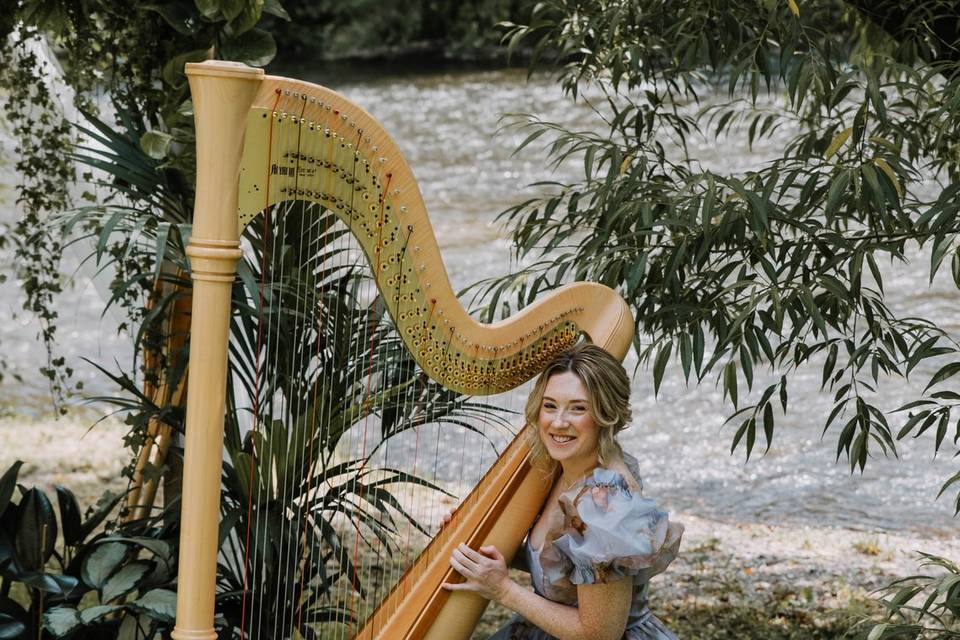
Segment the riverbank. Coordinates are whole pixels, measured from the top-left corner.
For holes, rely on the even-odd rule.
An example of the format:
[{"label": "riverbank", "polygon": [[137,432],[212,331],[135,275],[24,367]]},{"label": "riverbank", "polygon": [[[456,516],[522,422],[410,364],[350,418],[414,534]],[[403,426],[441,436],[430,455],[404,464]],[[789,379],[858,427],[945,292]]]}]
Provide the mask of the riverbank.
[{"label": "riverbank", "polygon": [[[716,521],[688,513],[673,513],[672,517],[687,527],[680,556],[666,574],[656,577],[651,588],[651,607],[681,638],[698,640],[783,639],[793,640],[839,638],[847,628],[850,612],[876,607],[869,593],[895,579],[916,573],[918,550],[960,560],[960,540],[936,535],[874,533],[830,526],[792,526]],[[19,459],[25,462],[18,479],[25,486],[39,486],[49,490],[61,483],[75,492],[83,509],[94,503],[104,490],[122,491],[127,486],[118,473],[129,461],[121,442],[127,429],[119,421],[108,419],[91,428],[93,420],[89,415],[72,415],[56,420],[7,417],[0,420],[0,471]],[[475,638],[483,638],[510,616],[504,611],[491,608]]]},{"label": "riverbank", "polygon": [[[665,574],[655,577],[651,585],[651,609],[683,640],[823,640],[843,637],[857,612],[880,611],[871,593],[894,580],[917,573],[917,550],[960,560],[960,543],[957,539],[866,532],[832,527],[797,527],[744,523],[725,523],[699,518],[687,512],[670,516],[687,526],[680,555]],[[505,611],[491,610],[475,638],[484,638],[510,616]]]}]

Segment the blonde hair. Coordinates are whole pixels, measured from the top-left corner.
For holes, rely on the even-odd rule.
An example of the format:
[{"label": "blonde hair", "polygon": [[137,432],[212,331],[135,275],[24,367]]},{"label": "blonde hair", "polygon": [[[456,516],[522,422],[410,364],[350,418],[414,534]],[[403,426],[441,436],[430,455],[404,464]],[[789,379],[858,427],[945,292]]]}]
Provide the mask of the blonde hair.
[{"label": "blonde hair", "polygon": [[581,343],[560,354],[552,360],[538,378],[528,398],[525,409],[526,424],[531,427],[528,432],[533,463],[552,475],[557,469],[557,462],[551,458],[541,440],[537,426],[541,406],[547,383],[554,375],[569,372],[577,376],[587,390],[590,416],[599,428],[598,459],[602,465],[622,456],[622,450],[615,437],[631,421],[629,376],[619,361],[601,348],[589,343]]}]

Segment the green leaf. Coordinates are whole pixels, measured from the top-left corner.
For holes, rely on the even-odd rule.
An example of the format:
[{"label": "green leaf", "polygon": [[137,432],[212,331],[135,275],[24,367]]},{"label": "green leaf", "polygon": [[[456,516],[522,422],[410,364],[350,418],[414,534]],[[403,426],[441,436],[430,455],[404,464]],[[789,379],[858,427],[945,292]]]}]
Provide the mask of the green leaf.
[{"label": "green leaf", "polygon": [[769,403],[765,403],[763,411],[763,424],[766,440],[766,449],[768,452],[771,446],[774,434],[775,422],[772,405]]},{"label": "green leaf", "polygon": [[84,582],[92,588],[100,590],[111,575],[116,572],[127,555],[128,547],[124,544],[117,542],[107,542],[98,545],[95,550],[86,557],[83,563],[81,573]]},{"label": "green leaf", "polygon": [[263,7],[263,13],[269,14],[287,21],[292,21],[290,16],[281,4],[279,0],[265,0]]},{"label": "green leaf", "polygon": [[852,127],[843,130],[835,136],[827,148],[824,154],[824,159],[829,160],[846,142],[850,137],[853,131]]},{"label": "green leaf", "polygon": [[836,363],[838,352],[838,347],[836,343],[833,343],[830,347],[825,363],[823,367],[821,389],[823,389],[826,385],[827,381],[832,373]]},{"label": "green leaf", "polygon": [[17,483],[17,477],[23,462],[18,460],[6,471],[0,480],[0,515],[2,515],[10,502]]},{"label": "green leaf", "polygon": [[929,282],[932,284],[936,274],[945,256],[952,248],[952,235],[938,234],[934,241],[931,253],[931,260]]},{"label": "green leaf", "polygon": [[79,615],[81,624],[85,626],[90,625],[94,622],[100,620],[106,616],[115,612],[123,610],[123,606],[97,605],[82,610]]},{"label": "green leaf", "polygon": [[181,0],[162,4],[149,4],[141,5],[140,8],[158,13],[166,22],[178,32],[184,35],[195,35],[203,26],[203,21],[197,13],[192,3]]},{"label": "green leaf", "polygon": [[673,340],[668,340],[666,344],[661,346],[657,354],[654,365],[653,373],[655,392],[655,397],[659,390],[667,363],[670,357],[673,345]]},{"label": "green leaf", "polygon": [[43,616],[44,628],[56,637],[63,637],[67,635],[80,625],[80,619],[78,611],[74,608],[70,607],[58,607],[48,610]]},{"label": "green leaf", "polygon": [[847,170],[842,170],[833,181],[829,189],[824,208],[824,214],[829,221],[838,208],[842,197],[846,194],[850,181],[850,172]]},{"label": "green leaf", "polygon": [[44,493],[34,488],[27,491],[20,503],[20,516],[16,536],[16,549],[21,565],[28,571],[41,571],[53,553],[58,533],[57,523],[52,504]]},{"label": "green leaf", "polygon": [[701,326],[698,323],[695,329],[693,340],[694,358],[694,364],[697,372],[700,376],[703,361],[705,346],[705,338],[703,330]]},{"label": "green leaf", "polygon": [[[220,8],[224,18],[228,21],[234,21],[246,10],[253,10],[252,4],[258,4],[249,0],[220,0]],[[232,24],[230,29],[235,29]]]},{"label": "green leaf", "polygon": [[149,130],[140,139],[140,148],[150,157],[157,160],[163,160],[168,154],[173,138],[170,134],[156,130]]},{"label": "green leaf", "polygon": [[960,372],[960,362],[952,362],[941,367],[931,378],[928,384],[924,389],[924,393],[932,387],[946,380]]},{"label": "green leaf", "polygon": [[870,76],[867,83],[867,93],[878,118],[882,122],[886,122],[886,113],[885,104],[879,89],[878,83],[876,77]]},{"label": "green leaf", "polygon": [[[259,21],[264,7],[264,0],[240,0],[236,3],[241,5],[240,11],[233,17],[229,19],[229,29],[235,34],[240,35],[248,33]],[[255,66],[264,66],[266,62],[261,65],[252,65]]]},{"label": "green leaf", "polygon": [[242,62],[251,66],[258,67],[266,66],[275,57],[277,50],[273,36],[269,32],[259,29],[252,29],[233,39],[225,40],[221,52],[224,59]]},{"label": "green leaf", "polygon": [[220,15],[220,0],[194,0],[195,5],[200,14],[206,18],[212,20]]},{"label": "green leaf", "polygon": [[734,407],[737,407],[738,399],[737,365],[735,360],[731,360],[724,366],[724,387],[725,395],[729,395]]},{"label": "green leaf", "polygon": [[811,291],[804,285],[799,285],[799,296],[805,308],[806,308],[815,324],[820,330],[825,337],[827,333],[827,328],[824,320],[813,298]]},{"label": "green leaf", "polygon": [[23,572],[19,575],[19,579],[27,586],[41,591],[59,596],[67,596],[76,589],[79,584],[79,580],[73,576],[35,571],[37,572]]},{"label": "green leaf", "polygon": [[151,567],[148,563],[142,562],[134,562],[123,567],[107,579],[102,588],[102,603],[108,603],[132,591],[139,586],[140,582],[150,571]]},{"label": "green leaf", "polygon": [[161,73],[164,82],[174,87],[179,87],[186,83],[185,64],[191,62],[201,62],[208,59],[208,48],[203,48],[190,51],[180,54],[171,59],[165,64]]},{"label": "green leaf", "polygon": [[690,336],[688,332],[683,332],[680,336],[680,343],[679,347],[680,352],[681,364],[685,380],[689,382],[689,376],[691,368],[692,358],[692,346]]},{"label": "green leaf", "polygon": [[752,389],[753,377],[753,359],[745,344],[741,344],[739,351],[740,363],[742,369],[747,383],[748,389]]},{"label": "green leaf", "polygon": [[143,612],[155,618],[170,622],[173,622],[176,616],[176,594],[171,591],[163,589],[155,589],[148,592],[131,604],[132,608]]},{"label": "green leaf", "polygon": [[59,485],[55,487],[57,493],[60,515],[60,521],[65,544],[69,546],[73,546],[81,541],[82,531],[80,509],[76,499],[72,492],[68,489]]},{"label": "green leaf", "polygon": [[112,511],[120,501],[125,497],[123,493],[113,494],[107,491],[99,500],[97,506],[97,510],[83,523],[80,538],[82,540],[87,538],[103,521]]}]

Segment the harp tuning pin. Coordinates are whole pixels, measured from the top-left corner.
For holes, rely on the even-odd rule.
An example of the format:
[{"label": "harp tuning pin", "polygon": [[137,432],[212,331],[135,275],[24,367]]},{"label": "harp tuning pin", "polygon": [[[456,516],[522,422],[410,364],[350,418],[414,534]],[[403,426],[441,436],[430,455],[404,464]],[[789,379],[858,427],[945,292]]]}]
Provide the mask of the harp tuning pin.
[{"label": "harp tuning pin", "polygon": [[[392,193],[396,196],[400,195],[400,190],[398,189],[394,189]],[[389,173],[388,176],[389,178]]]},{"label": "harp tuning pin", "polygon": [[375,145],[372,147],[374,152],[379,151],[379,146],[377,145]]},{"label": "harp tuning pin", "polygon": [[381,157],[377,160],[382,164],[386,162],[386,158],[385,157]]},{"label": "harp tuning pin", "polygon": [[401,213],[406,213],[407,211],[407,207],[405,206],[401,206],[400,209]]}]

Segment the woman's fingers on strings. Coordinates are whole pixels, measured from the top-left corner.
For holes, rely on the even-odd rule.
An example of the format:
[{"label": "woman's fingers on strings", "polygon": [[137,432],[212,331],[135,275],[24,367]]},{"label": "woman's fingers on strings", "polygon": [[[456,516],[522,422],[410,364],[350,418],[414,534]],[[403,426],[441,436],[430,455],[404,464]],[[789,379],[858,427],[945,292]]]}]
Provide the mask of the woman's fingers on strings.
[{"label": "woman's fingers on strings", "polygon": [[474,550],[462,542],[454,552],[455,553],[459,552],[466,558],[476,564],[480,562],[486,558],[486,555]]},{"label": "woman's fingers on strings", "polygon": [[442,515],[439,525],[441,528],[448,524],[452,520],[453,516],[456,511],[458,507],[456,506],[450,508],[447,512]]},{"label": "woman's fingers on strings", "polygon": [[478,560],[481,559],[472,555],[474,552],[464,545],[462,545],[454,550],[451,557],[451,561],[455,560],[461,565],[472,571],[476,571],[478,567]]}]

